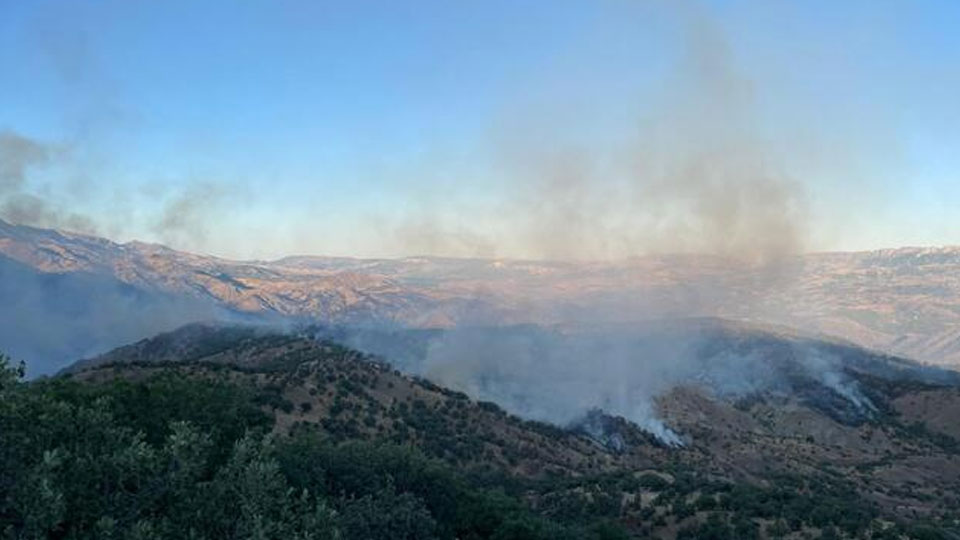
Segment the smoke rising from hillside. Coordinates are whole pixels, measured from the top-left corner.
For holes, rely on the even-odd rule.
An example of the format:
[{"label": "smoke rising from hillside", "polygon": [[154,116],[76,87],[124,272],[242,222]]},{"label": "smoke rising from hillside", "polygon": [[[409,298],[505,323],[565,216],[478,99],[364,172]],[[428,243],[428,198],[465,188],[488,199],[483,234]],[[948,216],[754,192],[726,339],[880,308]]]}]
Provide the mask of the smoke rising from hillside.
[{"label": "smoke rising from hillside", "polygon": [[[720,255],[751,265],[778,264],[808,247],[808,199],[803,181],[791,176],[764,135],[760,110],[756,103],[757,86],[738,67],[721,29],[702,12],[690,8],[677,10],[683,22],[683,56],[661,86],[660,99],[646,105],[650,111],[636,119],[637,129],[602,146],[577,144],[575,135],[581,126],[514,107],[495,138],[495,154],[501,162],[504,199],[489,206],[477,201],[468,205],[411,192],[411,198],[419,201],[392,231],[408,253],[488,255],[492,245],[499,255],[555,259],[615,259],[650,253],[700,253]],[[624,112],[636,109],[625,103]]]},{"label": "smoke rising from hillside", "polygon": [[[763,134],[754,101],[755,86],[738,70],[722,32],[708,17],[693,9],[679,9],[684,25],[685,55],[663,90],[665,97],[655,113],[641,120],[638,134],[605,151],[596,152],[565,145],[546,128],[521,126],[504,139],[502,150],[513,197],[500,208],[510,236],[486,238],[481,230],[474,234],[478,246],[492,245],[554,259],[610,259],[650,253],[695,253],[721,256],[756,279],[755,287],[783,286],[790,260],[807,248],[807,198],[803,183],[783,171]],[[869,404],[833,361],[808,350],[790,351],[791,368],[770,353],[727,350],[706,354],[711,338],[673,330],[639,339],[631,331],[565,334],[544,330],[482,330],[466,328],[452,330],[430,344],[423,362],[413,369],[442,384],[461,390],[476,398],[493,401],[521,416],[569,426],[594,408],[632,420],[669,444],[679,444],[682,439],[660,420],[654,400],[678,385],[700,385],[722,397],[787,389],[791,385],[788,372],[798,366],[805,376],[836,392],[859,409]],[[582,324],[593,316],[613,321],[663,317],[644,302],[635,306],[627,304],[582,307],[577,321]],[[449,223],[435,222],[431,246],[420,245],[421,236],[400,236],[416,248],[436,249],[438,230],[452,230]],[[447,248],[462,249],[462,230]],[[699,306],[692,304],[684,315],[697,315]],[[427,214],[416,214],[420,231]],[[724,291],[710,291],[716,298],[725,296]],[[571,124],[560,131],[578,129]]]},{"label": "smoke rising from hillside", "polygon": [[[656,401],[678,386],[697,387],[718,398],[732,400],[758,394],[781,395],[802,401],[812,399],[818,407],[830,402],[840,416],[869,417],[876,409],[843,369],[840,359],[830,352],[803,341],[786,338],[774,340],[761,334],[750,335],[710,320],[677,320],[627,326],[582,328],[566,331],[533,326],[456,328],[428,337],[423,354],[410,354],[390,341],[356,333],[345,338],[355,346],[390,358],[398,367],[479,399],[495,402],[513,414],[562,426],[578,425],[594,409],[630,420],[669,445],[682,445],[686,434],[676,432],[663,422]],[[824,389],[833,396],[825,399],[815,387]]]},{"label": "smoke rising from hillside", "polygon": [[214,216],[232,203],[236,202],[239,196],[236,189],[223,183],[211,182],[196,182],[185,187],[169,196],[160,211],[158,216],[153,220],[150,228],[164,243],[183,247],[189,249],[203,249],[208,243],[216,223]]}]

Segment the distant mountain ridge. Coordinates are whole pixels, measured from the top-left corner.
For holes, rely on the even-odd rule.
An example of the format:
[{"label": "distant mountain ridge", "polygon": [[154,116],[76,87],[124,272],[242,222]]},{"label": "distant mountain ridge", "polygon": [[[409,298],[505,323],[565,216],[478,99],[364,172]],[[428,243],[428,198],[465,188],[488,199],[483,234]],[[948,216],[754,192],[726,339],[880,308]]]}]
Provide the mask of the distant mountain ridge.
[{"label": "distant mountain ridge", "polygon": [[176,295],[213,304],[223,309],[241,314],[268,317],[301,317],[335,322],[380,323],[415,321],[435,301],[422,291],[403,285],[382,274],[345,270],[301,270],[267,262],[243,262],[179,252],[160,245],[135,242],[119,244],[95,237],[36,228],[0,224],[0,253],[45,273],[85,272],[108,276],[138,289]]},{"label": "distant mountain ridge", "polygon": [[[940,365],[960,366],[960,247],[906,248],[849,253],[818,253],[801,256],[775,269],[746,267],[713,255],[656,255],[609,262],[578,262],[429,257],[390,259],[357,259],[340,257],[294,256],[272,261],[236,261],[181,252],[160,245],[137,242],[121,244],[93,236],[9,224],[0,220],[0,255],[42,274],[86,274],[100,276],[136,290],[208,306],[211,313],[277,320],[315,321],[338,324],[416,327],[449,327],[460,324],[507,324],[620,323],[672,316],[702,316],[779,324],[805,331],[839,337],[863,346]],[[198,320],[194,313],[177,322]],[[144,332],[144,337],[169,327]]]}]

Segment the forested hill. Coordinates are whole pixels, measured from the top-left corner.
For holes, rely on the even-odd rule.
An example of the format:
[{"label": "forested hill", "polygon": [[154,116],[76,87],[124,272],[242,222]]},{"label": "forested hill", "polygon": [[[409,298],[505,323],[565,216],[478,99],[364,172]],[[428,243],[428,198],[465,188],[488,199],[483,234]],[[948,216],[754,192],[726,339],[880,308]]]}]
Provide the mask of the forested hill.
[{"label": "forested hill", "polygon": [[609,538],[624,538],[621,527],[600,517],[581,524],[561,524],[532,511],[508,484],[504,490],[495,472],[464,474],[445,462],[430,458],[410,445],[362,437],[329,437],[314,429],[283,429],[277,421],[294,407],[269,385],[262,386],[224,372],[165,370],[94,384],[62,379],[27,383],[17,382],[17,372],[4,364],[0,391],[0,532],[4,538],[244,539]]},{"label": "forested hill", "polygon": [[192,326],[120,349],[56,378],[23,383],[11,367],[4,366],[0,399],[0,531],[9,538],[730,538],[819,537],[874,538],[955,538],[960,481],[955,426],[948,418],[960,402],[956,389],[924,383],[876,381],[868,389],[883,411],[870,421],[848,426],[801,403],[768,396],[730,404],[685,387],[663,397],[663,419],[688,438],[684,448],[668,447],[630,422],[595,411],[575,425],[561,427],[522,420],[496,406],[395,371],[383,361],[331,342],[249,328]]}]

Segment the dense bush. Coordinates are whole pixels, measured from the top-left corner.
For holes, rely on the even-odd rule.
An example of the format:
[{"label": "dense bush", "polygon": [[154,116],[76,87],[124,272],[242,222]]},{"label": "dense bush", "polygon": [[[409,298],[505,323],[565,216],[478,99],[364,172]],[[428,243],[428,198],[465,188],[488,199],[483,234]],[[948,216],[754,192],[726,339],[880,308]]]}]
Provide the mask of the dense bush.
[{"label": "dense bush", "polygon": [[620,538],[622,531],[614,524],[594,523],[573,529],[536,515],[516,497],[462,476],[411,447],[360,441],[334,442],[305,427],[283,436],[271,433],[270,392],[227,382],[168,373],[143,380],[93,384],[60,379],[22,383],[22,370],[11,368],[6,358],[0,355],[0,538],[130,539],[305,539],[548,538]]}]

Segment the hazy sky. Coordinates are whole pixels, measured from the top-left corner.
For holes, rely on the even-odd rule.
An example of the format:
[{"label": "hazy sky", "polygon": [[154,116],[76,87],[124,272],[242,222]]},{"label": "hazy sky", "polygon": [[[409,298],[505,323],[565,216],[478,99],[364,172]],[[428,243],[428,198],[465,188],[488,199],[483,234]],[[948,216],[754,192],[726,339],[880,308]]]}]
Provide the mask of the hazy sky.
[{"label": "hazy sky", "polygon": [[788,250],[863,249],[903,245],[960,244],[960,1],[597,1],[211,1],[86,1],[0,0],[0,129],[7,147],[0,152],[0,218],[86,230],[119,240],[142,239],[232,257],[272,257],[295,253],[358,255],[446,254],[539,257],[613,257],[668,250],[741,251],[754,240]]}]

